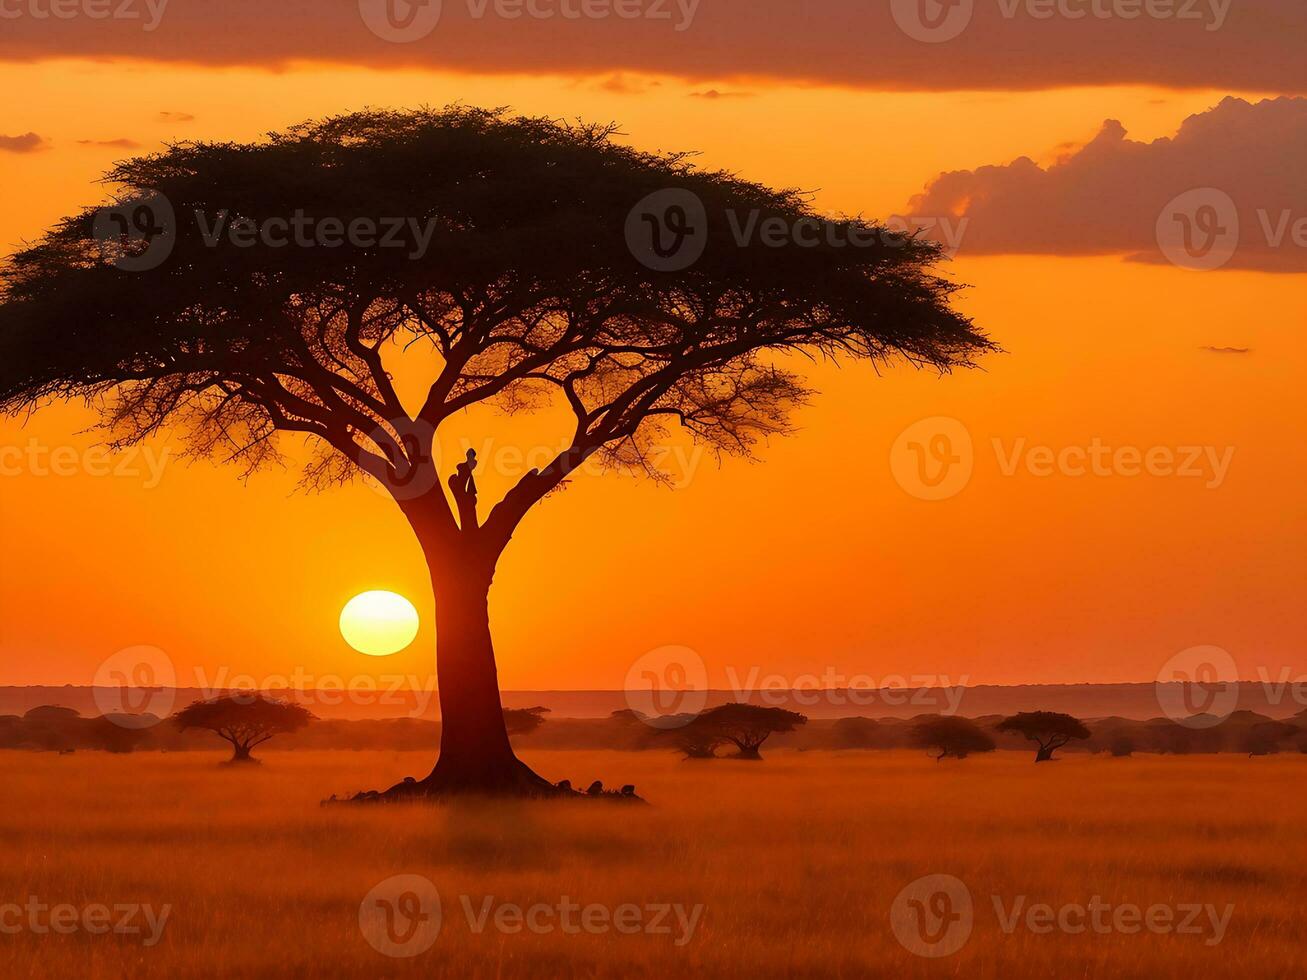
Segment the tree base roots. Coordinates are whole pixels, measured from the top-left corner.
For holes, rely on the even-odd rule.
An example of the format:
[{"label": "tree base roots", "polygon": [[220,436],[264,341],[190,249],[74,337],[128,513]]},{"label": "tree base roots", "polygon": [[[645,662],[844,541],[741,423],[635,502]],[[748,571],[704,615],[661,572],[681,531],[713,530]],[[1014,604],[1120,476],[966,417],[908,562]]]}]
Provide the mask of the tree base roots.
[{"label": "tree base roots", "polygon": [[443,772],[439,765],[426,779],[419,780],[409,777],[385,791],[364,791],[342,799],[333,796],[323,801],[323,805],[347,803],[420,803],[479,798],[512,799],[596,799],[622,803],[646,803],[636,794],[634,785],[623,786],[620,790],[606,790],[601,782],[595,781],[584,791],[576,790],[568,779],[555,784],[542,778],[519,760],[510,768],[503,771],[460,773]]}]

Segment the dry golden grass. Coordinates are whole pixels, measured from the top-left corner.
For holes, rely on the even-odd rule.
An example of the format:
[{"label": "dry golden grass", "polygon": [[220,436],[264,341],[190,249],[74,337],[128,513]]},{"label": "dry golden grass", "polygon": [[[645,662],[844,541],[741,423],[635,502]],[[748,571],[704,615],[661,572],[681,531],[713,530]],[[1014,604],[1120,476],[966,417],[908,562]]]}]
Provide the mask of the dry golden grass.
[{"label": "dry golden grass", "polygon": [[[268,753],[262,768],[220,768],[218,755],[0,754],[7,804],[0,816],[0,902],[172,904],[162,942],[147,949],[136,936],[0,934],[0,974],[6,977],[395,976],[433,977],[680,976],[1106,977],[1301,976],[1307,957],[1307,795],[1301,792],[1307,756],[1100,759],[1078,755],[1038,768],[1024,755],[1004,753],[940,765],[910,753],[771,753],[764,763],[683,763],[665,754],[529,752],[528,761],[549,777],[636,783],[654,806],[640,808],[588,803],[376,808],[318,807],[327,794],[383,785],[425,769],[428,758],[395,753]],[[1236,907],[1222,944],[1209,947],[1202,936],[1003,933],[992,910],[991,894],[1037,902],[1202,903]],[[677,903],[706,906],[698,932],[681,948],[668,935],[472,933],[459,906],[460,893],[518,903]],[[889,908],[898,891],[919,875],[953,874],[968,883],[977,907],[974,933],[959,954],[940,960],[919,959],[900,946],[889,929]],[[413,959],[387,959],[365,943],[358,926],[358,905],[375,883],[400,872],[427,876],[443,896],[444,928],[432,949]]]}]

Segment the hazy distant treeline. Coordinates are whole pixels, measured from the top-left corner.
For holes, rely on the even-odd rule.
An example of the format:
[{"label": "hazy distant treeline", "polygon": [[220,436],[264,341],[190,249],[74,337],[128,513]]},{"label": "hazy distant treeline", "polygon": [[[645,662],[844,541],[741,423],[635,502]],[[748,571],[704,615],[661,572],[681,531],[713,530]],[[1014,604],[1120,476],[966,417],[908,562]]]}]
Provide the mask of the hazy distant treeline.
[{"label": "hazy distant treeline", "polygon": [[[220,747],[209,732],[179,732],[169,721],[148,716],[84,717],[71,708],[43,705],[21,715],[0,716],[0,749],[64,752],[86,750],[115,752],[213,750]],[[1091,738],[1068,746],[1065,751],[1183,754],[1231,752],[1260,755],[1280,751],[1307,751],[1307,711],[1296,718],[1298,734],[1270,739],[1266,737],[1268,716],[1241,710],[1213,727],[1194,727],[1163,718],[1141,721],[1113,717],[1087,720]],[[430,750],[438,745],[440,723],[418,719],[381,719],[373,720],[322,720],[297,733],[278,737],[269,748],[309,750]],[[607,749],[631,751],[674,751],[673,733],[650,726],[627,710],[603,719],[550,718],[539,729],[515,739],[521,746],[545,749]],[[913,728],[918,719],[853,717],[814,720],[792,732],[775,734],[768,747],[804,750],[879,750],[911,748]],[[993,732],[1000,715],[971,719],[993,735],[1000,749],[1030,751],[1023,737]]]}]

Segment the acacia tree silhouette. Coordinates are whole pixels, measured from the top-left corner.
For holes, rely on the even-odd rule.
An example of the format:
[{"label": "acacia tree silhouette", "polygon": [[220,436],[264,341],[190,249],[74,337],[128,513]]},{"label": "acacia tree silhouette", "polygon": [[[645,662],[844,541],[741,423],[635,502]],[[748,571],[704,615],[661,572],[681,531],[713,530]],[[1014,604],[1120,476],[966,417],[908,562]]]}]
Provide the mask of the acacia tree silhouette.
[{"label": "acacia tree silhouette", "polygon": [[[322,447],[305,476],[317,488],[366,473],[388,488],[413,530],[429,566],[435,602],[442,734],[439,759],[428,778],[399,785],[385,796],[466,792],[542,795],[556,790],[515,758],[505,729],[488,618],[488,595],[497,561],[528,511],[588,459],[658,475],[650,450],[675,425],[721,454],[749,454],[760,438],[789,431],[789,412],[811,393],[790,367],[800,355],[953,369],[993,346],[950,302],[957,285],[933,272],[940,248],[864,221],[822,219],[797,191],[773,191],[723,173],[697,170],[687,155],[644,153],[616,144],[612,125],[565,124],[461,107],[403,112],[364,112],[304,123],[254,144],[186,143],[117,165],[106,178],[118,188],[117,208],[78,213],[8,261],[0,301],[0,412],[23,412],[52,399],[83,397],[103,403],[110,446],[123,447],[172,425],[190,434],[193,452],[226,458],[250,470],[281,460],[278,433],[306,433]],[[481,520],[469,463],[442,482],[435,463],[436,431],[447,418],[481,402],[525,412],[548,400],[571,408],[570,445],[541,469],[528,472]],[[695,196],[708,220],[690,229],[679,211],[676,230],[703,254],[679,271],[654,271],[629,240],[633,208],[667,189]],[[420,408],[405,411],[386,363],[401,345],[425,344],[439,360]],[[805,246],[775,247],[775,240],[740,241],[734,230],[753,217],[805,230]],[[362,219],[385,231],[385,242],[341,233]]]},{"label": "acacia tree silhouette", "polygon": [[1038,745],[1035,763],[1052,760],[1055,751],[1073,740],[1083,740],[1090,737],[1091,732],[1080,720],[1064,713],[1041,711],[1019,713],[1001,720],[995,727],[997,732],[1019,734]]},{"label": "acacia tree silhouette", "polygon": [[252,750],[276,735],[297,732],[317,718],[302,705],[259,694],[233,694],[208,700],[197,700],[174,715],[173,722],[179,730],[198,729],[212,731],[233,746],[232,763],[253,762]]}]

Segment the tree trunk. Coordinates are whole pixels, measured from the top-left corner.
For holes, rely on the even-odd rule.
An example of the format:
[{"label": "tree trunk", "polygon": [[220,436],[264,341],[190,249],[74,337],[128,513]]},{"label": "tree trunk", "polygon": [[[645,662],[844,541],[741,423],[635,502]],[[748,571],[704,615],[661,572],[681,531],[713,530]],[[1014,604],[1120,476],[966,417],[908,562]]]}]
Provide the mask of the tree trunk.
[{"label": "tree trunk", "polygon": [[756,745],[747,743],[743,744],[737,743],[738,751],[736,758],[742,760],[761,761],[760,744]]},{"label": "tree trunk", "polygon": [[233,757],[228,761],[232,763],[251,762],[255,762],[252,757],[250,748],[237,742],[233,742]]},{"label": "tree trunk", "polygon": [[1037,750],[1036,763],[1048,761],[1051,761],[1053,757],[1054,747],[1041,747]]},{"label": "tree trunk", "polygon": [[438,762],[424,784],[438,792],[476,792],[537,795],[555,788],[515,758],[504,720],[488,614],[489,579],[473,574],[461,579],[449,575],[450,582],[433,575],[436,602],[437,678],[441,716],[441,742]]},{"label": "tree trunk", "polygon": [[505,796],[542,796],[559,794],[558,788],[535,773],[514,755],[504,720],[488,614],[488,598],[494,563],[469,559],[448,568],[431,568],[436,611],[436,667],[441,720],[440,752],[435,767],[424,780],[400,783],[384,794],[388,798],[439,796],[468,793]]},{"label": "tree trunk", "polygon": [[[580,796],[567,781],[556,785],[536,774],[514,755],[504,719],[488,615],[488,596],[499,554],[507,543],[508,534],[495,537],[476,523],[475,499],[459,499],[462,527],[449,520],[445,502],[421,499],[400,504],[421,545],[430,571],[436,610],[436,667],[441,720],[441,745],[435,768],[423,780],[408,778],[384,792],[362,792],[350,798],[357,802],[385,802],[467,795],[533,797]],[[616,793],[590,792],[585,795],[630,802],[643,802],[629,786]]]}]

